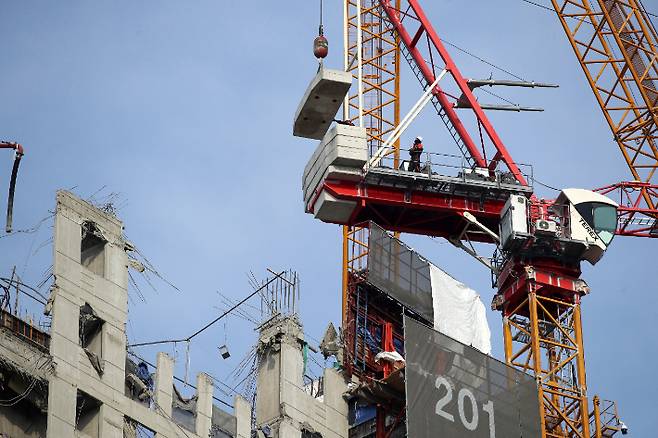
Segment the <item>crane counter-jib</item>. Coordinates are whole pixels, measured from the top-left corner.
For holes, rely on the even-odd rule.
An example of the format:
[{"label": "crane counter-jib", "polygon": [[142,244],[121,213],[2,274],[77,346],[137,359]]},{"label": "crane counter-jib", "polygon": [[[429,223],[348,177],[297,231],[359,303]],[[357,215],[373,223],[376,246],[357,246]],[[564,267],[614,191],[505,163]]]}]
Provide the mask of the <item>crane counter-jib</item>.
[{"label": "crane counter-jib", "polygon": [[[336,125],[327,132],[310,159],[305,169],[302,183],[306,210],[325,222],[349,225],[367,221],[374,221],[390,230],[437,236],[450,237],[461,235],[465,222],[462,214],[467,211],[490,229],[497,230],[502,208],[509,197],[514,194],[531,197],[532,187],[519,184],[512,174],[471,169],[463,166],[455,156],[426,154],[419,172],[408,170],[408,162],[404,162],[397,168],[393,167],[394,159],[385,157],[375,167],[363,167],[368,159],[365,129],[351,126]],[[491,236],[476,229],[461,236],[477,241],[492,242]]]}]

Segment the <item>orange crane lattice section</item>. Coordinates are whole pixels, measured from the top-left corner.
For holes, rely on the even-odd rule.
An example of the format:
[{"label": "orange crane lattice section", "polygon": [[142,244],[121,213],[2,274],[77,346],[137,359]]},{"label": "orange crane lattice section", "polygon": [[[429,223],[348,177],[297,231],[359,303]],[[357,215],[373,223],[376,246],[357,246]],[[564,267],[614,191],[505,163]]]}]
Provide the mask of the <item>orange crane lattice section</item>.
[{"label": "orange crane lattice section", "polygon": [[634,186],[638,198],[629,202],[635,209],[620,220],[621,235],[628,226],[650,224],[655,231],[656,210],[658,206],[658,195],[655,189],[658,165],[658,36],[647,14],[637,0],[551,0],[570,42],[635,181],[642,183]]},{"label": "orange crane lattice section", "polygon": [[[346,0],[344,6],[345,70],[351,72],[356,81],[361,80],[361,86],[355,88],[345,101],[343,119],[358,125],[360,112],[367,134],[368,147],[371,153],[384,143],[388,134],[396,128],[400,121],[400,49],[399,40],[389,22],[385,19],[378,0]],[[368,247],[355,237],[363,234],[360,227],[351,227],[343,226],[342,294],[343,298],[342,315],[345,328],[348,309],[348,281],[349,271],[354,262],[365,256]],[[399,141],[394,144],[394,167],[399,166],[400,152]],[[358,52],[358,36],[359,26],[361,31],[361,57]],[[355,256],[351,255],[353,251],[348,252],[348,248],[357,249]],[[361,79],[359,75],[359,59],[361,59]]]}]

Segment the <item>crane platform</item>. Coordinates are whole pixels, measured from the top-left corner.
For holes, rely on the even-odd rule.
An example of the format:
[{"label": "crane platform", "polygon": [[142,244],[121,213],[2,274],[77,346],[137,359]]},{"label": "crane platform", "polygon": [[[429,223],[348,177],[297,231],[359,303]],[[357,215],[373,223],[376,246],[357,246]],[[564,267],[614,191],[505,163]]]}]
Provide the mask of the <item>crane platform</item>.
[{"label": "crane platform", "polygon": [[510,195],[532,196],[533,187],[517,183],[512,175],[503,173],[491,173],[464,167],[460,158],[452,155],[424,153],[420,172],[409,171],[406,161],[395,169],[390,153],[375,166],[368,166],[365,133],[362,128],[338,125],[329,130],[306,166],[303,179],[303,188],[306,211],[322,221],[344,225],[354,225],[372,220],[380,224],[387,230],[443,237],[461,236],[475,241],[490,242],[492,237],[478,229],[472,229],[462,235],[466,222],[462,213],[468,212],[489,229],[497,230],[502,209]]}]

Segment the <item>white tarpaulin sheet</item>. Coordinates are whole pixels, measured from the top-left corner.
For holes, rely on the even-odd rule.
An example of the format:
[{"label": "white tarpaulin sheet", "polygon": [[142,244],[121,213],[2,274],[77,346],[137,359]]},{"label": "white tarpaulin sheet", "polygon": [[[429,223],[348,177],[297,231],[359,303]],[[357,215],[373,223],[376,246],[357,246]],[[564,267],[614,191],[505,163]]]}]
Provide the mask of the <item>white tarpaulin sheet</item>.
[{"label": "white tarpaulin sheet", "polygon": [[430,271],[434,317],[434,328],[444,334],[464,344],[469,345],[486,354],[491,354],[491,335],[486,316],[486,309],[479,296],[476,292],[430,263]]}]

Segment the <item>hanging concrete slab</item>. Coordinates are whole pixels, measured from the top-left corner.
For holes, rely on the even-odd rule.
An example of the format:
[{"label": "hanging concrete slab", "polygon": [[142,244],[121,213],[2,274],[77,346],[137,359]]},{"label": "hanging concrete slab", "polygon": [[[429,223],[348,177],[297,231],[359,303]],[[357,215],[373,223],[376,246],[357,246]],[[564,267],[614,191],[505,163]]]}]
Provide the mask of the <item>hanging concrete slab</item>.
[{"label": "hanging concrete slab", "polygon": [[294,121],[293,132],[295,136],[319,140],[324,137],[350,88],[353,76],[347,72],[321,68],[311,82],[308,87],[296,112]]},{"label": "hanging concrete slab", "polygon": [[344,165],[355,167],[355,168],[362,167],[367,159],[367,136],[365,128],[336,124],[325,135],[309,160],[304,170],[304,174],[307,175],[311,172],[311,169],[316,167],[325,160],[330,159],[327,164]]}]

